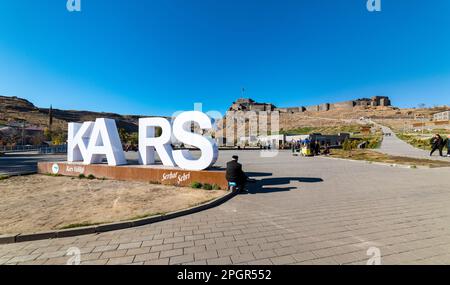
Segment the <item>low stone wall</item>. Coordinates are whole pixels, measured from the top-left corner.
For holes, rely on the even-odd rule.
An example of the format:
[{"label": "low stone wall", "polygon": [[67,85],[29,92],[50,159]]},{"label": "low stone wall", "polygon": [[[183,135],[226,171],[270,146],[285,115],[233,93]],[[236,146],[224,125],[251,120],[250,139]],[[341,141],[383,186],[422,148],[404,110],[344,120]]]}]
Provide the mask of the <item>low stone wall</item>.
[{"label": "low stone wall", "polygon": [[214,170],[194,171],[184,170],[177,168],[171,168],[155,165],[157,166],[126,165],[122,166],[109,166],[104,164],[84,165],[79,163],[57,162],[38,162],[38,173],[78,177],[81,173],[86,176],[92,175],[99,179],[103,178],[107,179],[127,181],[136,181],[156,183],[179,186],[189,186],[194,182],[199,182],[203,184],[207,183],[212,185],[216,184],[222,189],[227,189],[228,185],[225,175],[225,171],[221,170]]}]

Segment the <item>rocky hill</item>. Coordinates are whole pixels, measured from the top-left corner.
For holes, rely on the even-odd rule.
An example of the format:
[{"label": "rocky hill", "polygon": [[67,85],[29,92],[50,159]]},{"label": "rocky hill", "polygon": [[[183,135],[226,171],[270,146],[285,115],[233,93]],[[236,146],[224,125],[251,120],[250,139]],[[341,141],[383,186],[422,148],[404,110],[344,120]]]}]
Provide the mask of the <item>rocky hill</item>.
[{"label": "rocky hill", "polygon": [[[24,121],[27,126],[34,126],[38,128],[46,128],[49,124],[49,108],[41,108],[37,107],[32,103],[25,99],[13,97],[0,96],[0,125],[11,126],[17,126],[23,123]],[[116,120],[118,128],[122,128],[129,132],[136,132],[138,129],[138,120],[141,116],[131,115],[121,115],[113,113],[105,113],[86,111],[66,110],[52,109],[53,118],[52,129],[67,130],[67,122],[76,122],[91,121],[97,118],[108,118]]]},{"label": "rocky hill", "polygon": [[[279,131],[288,134],[307,134],[312,130],[328,128],[336,133],[343,130],[353,129],[357,130],[365,126],[361,126],[362,118],[370,118],[374,121],[389,126],[395,130],[401,130],[406,128],[411,129],[413,124],[424,121],[431,121],[435,113],[450,110],[448,106],[428,108],[413,108],[403,109],[390,106],[390,100],[386,97],[374,97],[370,99],[360,99],[339,103],[327,103],[319,105],[306,107],[279,108],[270,103],[258,103],[251,99],[240,99],[233,103],[229,109],[232,115],[236,119],[235,124],[227,127],[226,120],[222,120],[218,122],[218,130],[216,137],[222,137],[227,133],[244,134],[248,135],[249,129],[249,122],[252,114],[266,113],[270,114],[278,111],[279,115]],[[267,130],[277,132],[277,130],[271,128],[270,117],[267,123]],[[258,121],[258,116],[254,118]]]}]

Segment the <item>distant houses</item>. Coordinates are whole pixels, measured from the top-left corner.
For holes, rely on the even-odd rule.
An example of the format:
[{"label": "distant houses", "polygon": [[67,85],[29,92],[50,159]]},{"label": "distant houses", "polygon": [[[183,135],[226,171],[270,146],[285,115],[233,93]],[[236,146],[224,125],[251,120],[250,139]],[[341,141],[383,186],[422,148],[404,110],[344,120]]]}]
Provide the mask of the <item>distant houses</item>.
[{"label": "distant houses", "polygon": [[450,111],[445,111],[443,112],[437,113],[433,115],[433,120],[436,121],[450,121]]}]

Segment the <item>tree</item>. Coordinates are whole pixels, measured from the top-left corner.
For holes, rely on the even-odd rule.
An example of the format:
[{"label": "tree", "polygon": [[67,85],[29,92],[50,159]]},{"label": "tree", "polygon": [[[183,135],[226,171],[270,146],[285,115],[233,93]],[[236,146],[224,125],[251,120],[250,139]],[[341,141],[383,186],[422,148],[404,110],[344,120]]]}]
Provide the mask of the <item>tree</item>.
[{"label": "tree", "polygon": [[44,134],[43,132],[45,139],[45,140],[49,141],[52,140],[52,134],[49,128],[45,128],[44,130]]},{"label": "tree", "polygon": [[122,144],[126,144],[127,143],[129,139],[129,135],[128,134],[124,128],[119,128],[119,136],[122,143]]},{"label": "tree", "polygon": [[66,143],[66,139],[64,135],[65,134],[55,134],[54,136],[53,134],[52,140],[52,144],[55,145],[61,145]]},{"label": "tree", "polygon": [[139,137],[137,132],[136,132],[134,133],[133,133],[128,136],[128,141],[129,139],[130,144],[135,145],[137,145],[139,141]]}]

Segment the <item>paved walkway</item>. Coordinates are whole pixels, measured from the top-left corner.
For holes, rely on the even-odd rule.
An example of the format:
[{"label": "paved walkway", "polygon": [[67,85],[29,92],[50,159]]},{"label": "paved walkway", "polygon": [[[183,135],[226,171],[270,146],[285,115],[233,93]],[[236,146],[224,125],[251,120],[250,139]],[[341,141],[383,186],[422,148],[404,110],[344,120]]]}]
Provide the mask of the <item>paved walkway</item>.
[{"label": "paved walkway", "polygon": [[[0,264],[65,264],[68,260],[67,252],[72,246],[81,249],[81,264],[366,264],[369,257],[366,252],[373,247],[380,249],[382,264],[450,264],[450,182],[449,169],[408,169],[358,163],[349,161],[315,158],[293,157],[289,151],[281,152],[275,158],[259,158],[259,151],[241,151],[239,154],[246,170],[259,182],[252,186],[248,194],[239,195],[221,206],[188,216],[141,227],[86,236],[4,245],[0,245]],[[219,165],[223,165],[232,155],[232,151],[221,151]]]},{"label": "paved walkway", "polygon": [[397,137],[393,131],[389,128],[385,126],[377,125],[382,128],[383,133],[387,134],[391,134],[391,136],[384,136],[381,146],[377,151],[387,154],[391,155],[408,157],[426,159],[439,160],[446,161],[450,161],[450,158],[446,157],[440,157],[437,150],[430,158],[430,150],[425,150],[419,149],[414,147],[402,140]]},{"label": "paved walkway", "polygon": [[37,171],[37,161],[52,161],[65,160],[67,156],[63,155],[50,155],[28,154],[7,154],[7,155],[0,157],[0,175],[17,175],[24,174],[33,173]]}]

